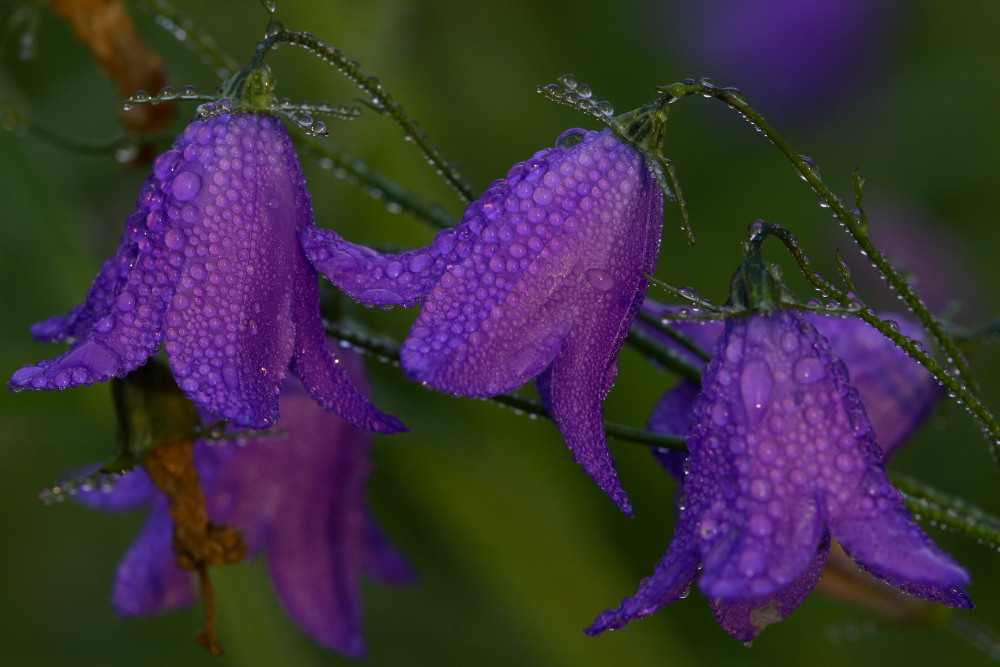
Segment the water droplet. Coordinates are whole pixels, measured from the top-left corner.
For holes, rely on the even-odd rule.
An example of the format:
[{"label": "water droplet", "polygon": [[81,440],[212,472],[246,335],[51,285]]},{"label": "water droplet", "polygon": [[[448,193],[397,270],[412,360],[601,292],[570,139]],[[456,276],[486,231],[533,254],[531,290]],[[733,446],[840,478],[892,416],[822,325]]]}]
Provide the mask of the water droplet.
[{"label": "water droplet", "polygon": [[188,171],[184,171],[177,175],[172,184],[172,194],[178,200],[182,202],[190,201],[196,197],[202,184],[201,178],[198,174]]},{"label": "water droplet", "polygon": [[795,379],[802,384],[810,384],[818,381],[826,376],[825,368],[820,360],[813,357],[806,357],[796,362],[794,369]]},{"label": "water droplet", "polygon": [[160,91],[157,98],[162,101],[168,101],[176,99],[178,97],[178,93],[176,89],[171,86],[164,86]]},{"label": "water droplet", "polygon": [[699,293],[694,288],[690,287],[683,287],[678,290],[678,294],[682,297],[689,300],[694,301],[699,300]]},{"label": "water droplet", "polygon": [[[267,26],[265,32],[265,37],[272,37],[284,31],[285,29],[282,23],[272,16]],[[270,2],[273,6],[273,0],[262,0],[265,2]],[[271,9],[272,13],[273,9]]]},{"label": "water droplet", "polygon": [[558,81],[565,88],[571,90],[575,90],[578,85],[575,76],[571,74],[565,74],[558,77]]},{"label": "water droplet", "polygon": [[585,276],[588,282],[594,287],[602,292],[610,290],[614,285],[614,279],[608,271],[598,268],[592,268],[585,271]]},{"label": "water droplet", "polygon": [[181,99],[192,99],[200,96],[196,87],[192,85],[186,85],[181,88],[180,95]]},{"label": "water droplet", "polygon": [[748,361],[741,374],[740,379],[741,392],[747,417],[751,425],[757,424],[766,412],[773,385],[773,376],[767,363],[760,359]]}]

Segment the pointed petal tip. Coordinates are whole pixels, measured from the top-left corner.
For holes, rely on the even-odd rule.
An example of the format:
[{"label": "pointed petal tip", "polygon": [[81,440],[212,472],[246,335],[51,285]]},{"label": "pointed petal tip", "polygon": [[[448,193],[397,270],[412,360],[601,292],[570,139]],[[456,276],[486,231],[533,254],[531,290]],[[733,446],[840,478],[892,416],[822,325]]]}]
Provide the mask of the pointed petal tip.
[{"label": "pointed petal tip", "polygon": [[606,610],[597,617],[592,624],[583,630],[583,633],[591,637],[596,637],[607,631],[618,629],[624,625],[618,617],[617,610]]},{"label": "pointed petal tip", "polygon": [[363,427],[369,430],[379,433],[387,434],[411,432],[411,429],[404,424],[401,420],[394,416],[380,411],[376,411],[377,413],[371,421],[371,425]]},{"label": "pointed petal tip", "polygon": [[619,494],[613,494],[609,493],[609,495],[615,503],[618,508],[629,518],[634,518],[634,515],[630,501],[626,493],[622,489]]}]

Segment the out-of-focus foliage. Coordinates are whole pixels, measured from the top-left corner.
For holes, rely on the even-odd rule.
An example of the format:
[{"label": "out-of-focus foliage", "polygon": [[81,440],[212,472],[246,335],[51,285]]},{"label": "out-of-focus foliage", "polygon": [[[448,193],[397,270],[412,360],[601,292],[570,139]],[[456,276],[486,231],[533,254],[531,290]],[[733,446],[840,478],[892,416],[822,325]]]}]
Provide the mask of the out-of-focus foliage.
[{"label": "out-of-focus foliage", "polygon": [[[984,0],[948,7],[934,1],[886,3],[879,29],[843,33],[843,39],[873,40],[868,62],[835,81],[821,108],[758,95],[749,83],[724,78],[689,40],[713,31],[693,28],[695,2],[510,2],[495,4],[443,1],[278,0],[278,15],[288,28],[311,31],[338,46],[378,77],[472,184],[480,190],[570,127],[595,123],[536,94],[535,86],[570,71],[623,112],[654,99],[653,87],[692,75],[739,87],[797,148],[820,163],[825,180],[846,197],[853,167],[864,170],[874,239],[885,215],[887,246],[912,239],[911,223],[932,236],[941,263],[968,271],[951,296],[970,305],[956,319],[971,325],[997,311],[1000,268],[993,256],[1000,238],[992,195],[1000,168],[999,86],[994,85],[1000,5]],[[978,664],[989,657],[941,623],[910,625],[816,594],[747,649],[717,627],[699,592],[648,619],[594,640],[581,633],[597,614],[632,593],[666,549],[674,523],[674,484],[639,445],[612,444],[637,517],[627,521],[572,462],[555,427],[484,403],[438,395],[405,381],[396,367],[368,362],[378,403],[413,427],[413,433],[377,438],[371,500],[388,534],[411,558],[421,578],[412,589],[368,589],[367,637],[372,665],[841,664]],[[106,385],[59,393],[0,395],[0,528],[5,546],[0,556],[0,659],[4,664],[143,665],[216,664],[188,640],[201,623],[198,609],[159,618],[121,621],[107,601],[114,565],[142,520],[94,514],[75,506],[44,507],[36,495],[65,474],[113,452],[116,428]],[[80,303],[101,261],[112,253],[145,175],[145,167],[127,170],[109,153],[70,152],[34,135],[0,132],[0,371],[52,356],[53,346],[30,341],[27,325]],[[658,277],[723,301],[748,222],[765,217],[794,231],[815,260],[833,265],[833,248],[849,243],[778,153],[718,102],[692,97],[674,106],[664,148],[677,164],[698,239],[694,249],[684,243],[676,210],[668,207]],[[37,123],[66,137],[97,144],[121,135],[120,93],[63,21],[41,7],[32,61],[19,61],[17,31],[2,41],[0,102],[13,104]],[[308,641],[276,607],[261,563],[216,572],[221,635],[234,665],[347,664]],[[947,404],[890,467],[995,512],[998,472],[974,423],[962,410]],[[318,221],[357,241],[411,247],[427,243],[434,232],[370,198],[303,154]],[[389,121],[368,112],[354,122],[329,121],[330,142],[352,151],[458,217],[461,203]],[[256,0],[176,3],[241,61],[248,61],[268,19]],[[269,57],[282,97],[350,103],[357,89],[307,53],[286,46]],[[999,554],[968,539],[927,526],[935,541],[971,571],[977,610],[960,618],[1000,630]],[[605,406],[608,419],[641,426],[661,393],[676,382],[626,348],[617,385]],[[220,77],[135,7],[138,33],[164,60],[169,83],[212,91]],[[1000,367],[990,346],[971,357],[988,405],[1000,405]],[[401,339],[416,313],[358,310],[350,314]],[[182,105],[171,132],[179,131],[194,107]],[[809,287],[792,277],[788,282],[806,298]],[[18,6],[16,1],[0,9],[5,21]]]}]

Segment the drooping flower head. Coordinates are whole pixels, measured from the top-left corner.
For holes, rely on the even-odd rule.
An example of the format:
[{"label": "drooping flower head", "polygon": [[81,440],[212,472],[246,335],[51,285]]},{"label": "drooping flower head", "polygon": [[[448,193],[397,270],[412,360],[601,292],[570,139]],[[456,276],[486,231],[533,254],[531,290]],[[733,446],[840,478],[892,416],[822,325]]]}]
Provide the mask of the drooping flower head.
[{"label": "drooping flower head", "polygon": [[397,420],[376,410],[347,377],[325,336],[320,317],[317,276],[298,244],[297,231],[314,226],[311,204],[294,146],[281,120],[270,114],[239,111],[227,99],[209,107],[210,117],[192,121],[170,149],[156,159],[154,169],[143,186],[116,255],[104,263],[84,303],[66,314],[36,324],[31,331],[39,341],[74,340],[69,350],[57,358],[19,369],[8,382],[11,389],[63,389],[124,376],[146,361],[163,344],[179,386],[195,404],[242,427],[260,428],[275,423],[281,382],[290,367],[318,403],[362,427],[389,433],[404,428]]},{"label": "drooping flower head", "polygon": [[305,227],[301,234],[306,253],[320,271],[345,292],[360,301],[381,305],[425,303],[401,350],[401,363],[408,377],[442,391],[477,397],[502,394],[537,377],[541,393],[577,461],[626,513],[629,509],[627,497],[619,484],[604,436],[602,404],[617,374],[617,355],[647,289],[646,275],[654,271],[661,233],[663,197],[651,170],[640,153],[610,131],[569,130],[550,148],[515,166],[467,208],[460,226],[441,232],[429,247],[389,256],[348,242],[331,230]]},{"label": "drooping flower head", "polygon": [[[282,412],[274,433],[265,433],[242,444],[198,441],[195,446],[195,460],[211,521],[231,525],[242,531],[251,555],[265,552],[274,588],[287,612],[303,630],[325,647],[358,657],[364,654],[361,618],[361,577],[364,572],[388,583],[406,583],[412,576],[402,557],[383,539],[367,505],[366,485],[371,466],[369,459],[371,435],[317,406],[295,380],[286,379],[281,396]],[[164,613],[193,603],[198,599],[193,572],[178,568],[172,546],[173,527],[166,497],[156,489],[145,471],[138,468],[120,478],[112,491],[78,492],[73,498],[93,508],[117,511],[147,506],[151,509],[146,524],[118,566],[112,594],[115,609],[125,617]],[[343,361],[353,377],[360,378],[360,363],[350,356]]]},{"label": "drooping flower head", "polygon": [[[801,315],[828,341],[832,353],[843,362],[848,372],[850,383],[857,391],[876,436],[885,462],[902,446],[923,422],[943,395],[942,388],[927,370],[870,325],[857,317],[806,312]],[[659,433],[682,436],[686,434],[693,418],[693,401],[698,392],[698,385],[685,379],[660,399],[650,416],[649,429]],[[712,350],[725,327],[719,321],[692,322],[678,321],[671,324],[703,349]],[[880,318],[897,322],[901,333],[925,346],[929,345],[925,332],[918,322],[907,316],[884,312]],[[658,318],[670,319],[671,308],[647,300],[643,305],[643,310]],[[647,324],[642,324],[643,329],[668,346],[677,346],[676,342]],[[685,453],[663,451],[658,455],[686,457]],[[692,362],[701,364],[700,360],[689,354]]]},{"label": "drooping flower head", "polygon": [[[689,456],[684,484],[684,501],[673,542],[651,577],[643,581],[636,595],[601,615],[586,632],[593,634],[620,627],[669,605],[685,592],[701,569],[700,587],[711,601],[722,626],[736,638],[749,642],[766,626],[793,611],[815,586],[827,557],[830,538],[834,536],[857,563],[873,575],[913,595],[955,607],[973,606],[963,588],[970,581],[967,573],[937,547],[912,520],[899,493],[887,479],[874,430],[843,363],[835,357],[824,337],[795,310],[776,307],[777,301],[751,300],[749,313],[727,319],[694,404],[693,422],[687,436]],[[767,287],[771,277],[757,255],[749,257],[735,283],[750,279]]]}]

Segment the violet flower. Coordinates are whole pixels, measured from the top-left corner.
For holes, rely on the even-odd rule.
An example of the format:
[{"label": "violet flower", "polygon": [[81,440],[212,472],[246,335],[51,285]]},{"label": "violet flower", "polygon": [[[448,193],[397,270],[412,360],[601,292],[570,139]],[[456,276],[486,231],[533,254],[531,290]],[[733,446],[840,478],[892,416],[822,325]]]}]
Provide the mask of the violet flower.
[{"label": "violet flower", "polygon": [[170,150],[159,156],[143,188],[116,256],[104,263],[84,302],[67,314],[33,325],[31,334],[42,341],[74,340],[69,350],[57,358],[19,369],[8,382],[12,390],[63,389],[123,377],[147,360],[162,341],[179,387],[195,404],[242,427],[259,428],[273,424],[278,414],[278,392],[289,367],[299,377],[317,402],[361,427],[383,432],[405,430],[399,420],[376,410],[346,375],[325,336],[320,314],[316,273],[298,245],[296,231],[314,226],[311,204],[298,159],[286,129],[275,116],[257,113],[231,113],[191,122]]},{"label": "violet flower", "polygon": [[[859,318],[806,312],[801,315],[826,338],[833,354],[845,364],[851,385],[856,389],[874,430],[877,442],[883,453],[883,461],[887,461],[923,423],[943,394],[941,386],[927,370],[875,329]],[[654,432],[684,437],[693,419],[693,403],[698,387],[686,379],[664,395],[653,409],[648,426]],[[724,327],[722,322],[706,321],[701,323],[679,321],[672,324],[701,347],[708,350],[713,349]],[[896,322],[901,333],[927,347],[929,343],[924,330],[916,321],[905,315],[882,313],[879,317]],[[669,317],[670,308],[647,300],[643,305],[643,310],[657,317]],[[676,346],[676,342],[647,325],[642,327],[667,345]],[[657,456],[686,458],[685,453],[665,450]],[[669,470],[679,470],[676,464],[670,464]],[[691,354],[691,362],[702,363]]]},{"label": "violet flower", "polygon": [[[792,0],[766,0],[750,3],[739,0],[705,0],[685,5],[649,3],[659,14],[655,23],[657,47],[670,50],[690,67],[728,85],[738,86],[758,102],[772,106],[774,112],[791,120],[807,119],[836,105],[845,94],[856,95],[882,78],[896,38],[896,27],[904,16],[905,8],[890,0],[817,0],[811,3]],[[668,22],[672,38],[664,39],[664,22]]]},{"label": "violet flower", "polygon": [[467,208],[460,226],[441,232],[430,246],[390,256],[348,242],[331,230],[305,227],[300,234],[307,255],[325,276],[355,299],[380,306],[411,306],[423,300],[424,305],[401,349],[401,363],[408,378],[442,391],[477,397],[503,394],[537,378],[545,400],[575,458],[622,510],[630,513],[629,501],[617,478],[604,436],[602,404],[617,374],[617,355],[647,289],[646,274],[653,273],[661,235],[663,195],[642,155],[610,131],[588,132],[578,129],[565,132],[554,146],[515,166]]},{"label": "violet flower", "polygon": [[[836,538],[855,562],[875,576],[913,595],[954,607],[972,607],[963,587],[969,583],[968,573],[935,545],[911,518],[900,494],[889,482],[873,428],[843,362],[836,357],[825,337],[796,310],[777,309],[764,291],[772,286],[766,280],[737,293],[738,280],[763,273],[758,254],[749,258],[734,282],[734,294],[753,294],[748,314],[727,319],[696,398],[687,436],[688,460],[683,463],[684,488],[679,519],[669,550],[634,596],[600,615],[586,631],[593,636],[654,613],[685,595],[700,570],[700,587],[710,599],[720,625],[738,640],[751,641],[764,627],[787,616],[812,592],[826,562],[831,537]],[[679,399],[659,408],[663,426],[682,426],[688,414],[684,399],[694,392],[688,387],[680,389]],[[674,474],[681,465],[675,454],[663,461]]]},{"label": "violet flower", "polygon": [[[217,524],[230,524],[242,531],[251,555],[265,551],[274,588],[286,611],[303,630],[323,646],[358,658],[364,654],[361,617],[361,576],[363,572],[389,583],[404,584],[413,577],[403,559],[381,536],[366,504],[366,484],[370,469],[370,434],[319,408],[296,381],[288,379],[281,393],[282,413],[275,430],[241,444],[197,441],[195,458],[210,519]],[[92,508],[119,511],[145,505],[151,507],[147,522],[117,568],[112,597],[117,612],[125,616],[151,615],[170,611],[197,601],[194,573],[178,568],[171,548],[173,527],[166,497],[156,489],[143,469],[135,469],[120,478],[112,491],[78,492],[73,498]],[[360,365],[349,357],[345,362],[358,378]]]}]

